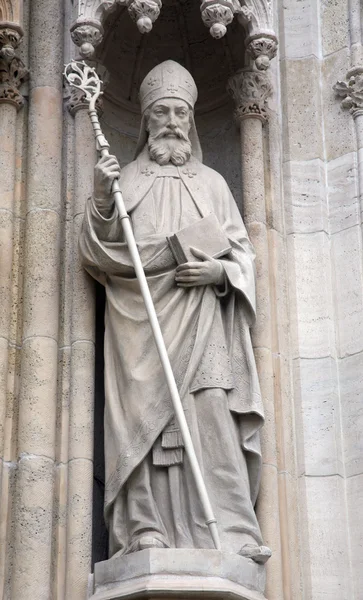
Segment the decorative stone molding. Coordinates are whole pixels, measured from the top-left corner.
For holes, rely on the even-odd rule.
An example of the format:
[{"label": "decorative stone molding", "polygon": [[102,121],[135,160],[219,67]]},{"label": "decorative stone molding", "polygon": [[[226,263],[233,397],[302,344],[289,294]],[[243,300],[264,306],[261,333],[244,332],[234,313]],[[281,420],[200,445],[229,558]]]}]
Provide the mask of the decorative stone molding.
[{"label": "decorative stone molding", "polygon": [[0,0],[0,23],[5,21],[10,22],[13,24],[22,22],[23,0]]},{"label": "decorative stone molding", "polygon": [[229,79],[227,89],[232,96],[236,105],[235,116],[238,121],[248,117],[258,118],[264,122],[268,120],[269,115],[267,102],[272,95],[273,87],[267,74],[263,72],[242,70]]},{"label": "decorative stone molding", "polygon": [[[277,45],[276,37],[272,28],[272,13],[271,0],[201,0],[201,14],[203,22],[209,29],[212,36],[218,39],[224,36],[235,15],[246,31],[248,44],[252,43],[258,37],[265,40],[264,47],[260,50],[258,44],[254,43],[250,52],[258,53],[256,59],[256,67],[261,70],[266,69]],[[128,13],[135,22],[142,33],[148,33],[152,28],[153,24],[158,17],[162,6],[162,0],[75,0],[76,13],[74,22],[71,28],[72,38],[76,45],[80,47],[80,53],[83,58],[89,58],[93,56],[96,47],[102,42],[104,24],[107,16],[119,6],[128,7]]]},{"label": "decorative stone molding", "polygon": [[270,34],[274,35],[273,27],[272,0],[240,0],[241,9],[238,13],[238,20],[246,29],[248,35],[253,36],[257,34]]},{"label": "decorative stone molding", "polygon": [[85,60],[93,57],[95,51],[95,47],[102,41],[104,31],[102,25],[96,22],[94,23],[90,22],[90,23],[80,25],[76,23],[71,27],[71,34],[73,42],[80,47],[80,54]]},{"label": "decorative stone molding", "polygon": [[23,106],[24,100],[19,91],[20,86],[27,78],[28,72],[20,58],[16,56],[16,51],[21,41],[23,33],[21,27],[15,23],[3,22],[0,25],[0,103],[9,103],[15,105],[18,110]]},{"label": "decorative stone molding", "polygon": [[128,4],[128,11],[131,17],[136,23],[138,28],[141,33],[147,33],[151,31],[153,24],[159,16],[162,4],[161,0],[131,0]]},{"label": "decorative stone molding", "polygon": [[[81,90],[66,84],[64,98],[66,107],[73,117],[77,111],[84,109],[88,110],[89,106],[89,101],[86,100],[85,93]],[[109,74],[107,70],[103,65],[96,61],[87,61],[87,64],[95,68],[102,83],[102,89],[104,90],[108,83],[109,79]],[[103,100],[100,96],[96,102],[96,109],[100,117],[103,112]]]},{"label": "decorative stone molding", "polygon": [[257,34],[249,37],[246,41],[246,52],[251,58],[256,68],[261,71],[267,70],[269,68],[270,62],[277,54],[277,39],[275,35],[271,34]]},{"label": "decorative stone molding", "polygon": [[232,21],[234,17],[234,13],[239,11],[241,8],[239,2],[235,0],[222,0],[218,1],[214,0],[203,0],[200,9],[203,22],[209,29],[210,33],[214,38],[219,39],[225,35],[227,31],[227,27]]},{"label": "decorative stone molding", "polygon": [[350,113],[355,117],[363,114],[363,67],[357,67],[350,70],[347,75],[347,82],[342,81],[338,81],[333,87],[337,95],[342,98],[341,105],[343,109],[349,109]]}]

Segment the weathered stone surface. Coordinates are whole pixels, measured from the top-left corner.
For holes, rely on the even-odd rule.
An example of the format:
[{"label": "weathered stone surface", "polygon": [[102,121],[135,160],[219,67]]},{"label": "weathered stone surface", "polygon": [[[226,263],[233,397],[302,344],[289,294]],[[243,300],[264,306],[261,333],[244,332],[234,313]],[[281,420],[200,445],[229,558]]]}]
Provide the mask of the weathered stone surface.
[{"label": "weathered stone surface", "polygon": [[236,555],[215,550],[175,549],[150,549],[113,559],[96,565],[94,579],[95,593],[91,598],[95,600],[142,598],[162,598],[167,593],[169,598],[207,598],[212,596],[221,600],[227,596],[236,600],[262,600],[265,583],[264,569],[249,559]]}]

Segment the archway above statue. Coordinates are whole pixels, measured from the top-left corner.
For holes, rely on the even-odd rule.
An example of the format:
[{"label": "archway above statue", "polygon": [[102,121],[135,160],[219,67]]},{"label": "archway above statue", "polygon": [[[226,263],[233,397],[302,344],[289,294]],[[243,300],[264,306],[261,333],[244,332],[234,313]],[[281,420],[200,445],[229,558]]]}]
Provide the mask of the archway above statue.
[{"label": "archway above statue", "polygon": [[[140,32],[147,33],[151,31],[155,22],[165,11],[168,5],[175,4],[175,0],[123,0],[79,0],[75,5],[75,20],[71,28],[72,39],[79,48],[82,58],[90,58],[94,55],[95,49],[102,41],[105,29],[105,23],[109,16],[120,7],[124,9],[122,17],[126,20],[130,17],[135,21]],[[272,27],[272,13],[271,0],[201,0],[199,7],[201,21],[208,27],[212,37],[219,39],[225,35],[233,20],[237,20],[245,29],[247,39],[246,50],[252,41],[256,48],[256,39],[263,39],[263,44],[259,46],[258,57],[262,52],[266,59],[256,64],[257,69],[263,70],[268,67],[268,61],[276,55],[277,40]],[[188,0],[179,0],[178,4],[182,7],[188,4]],[[255,57],[250,53],[253,59],[257,58]]]},{"label": "archway above statue", "polygon": [[228,102],[227,84],[228,78],[238,70],[244,67],[245,43],[245,36],[237,22],[232,23],[224,39],[217,42],[211,37],[201,21],[198,3],[192,0],[164,0],[163,10],[150,33],[144,36],[135,28],[130,26],[129,20],[121,6],[105,20],[103,41],[97,49],[97,60],[108,70],[108,82],[105,94],[109,100],[131,112],[140,113],[138,93],[141,82],[145,76],[152,68],[166,60],[171,59],[181,64],[189,70],[196,81],[199,92],[197,107],[197,114],[205,113]]}]

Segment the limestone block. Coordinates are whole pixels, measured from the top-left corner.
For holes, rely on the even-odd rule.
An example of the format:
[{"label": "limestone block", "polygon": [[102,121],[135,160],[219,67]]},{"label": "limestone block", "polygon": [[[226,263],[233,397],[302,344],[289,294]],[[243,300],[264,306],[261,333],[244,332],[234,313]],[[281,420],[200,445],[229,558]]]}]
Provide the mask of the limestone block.
[{"label": "limestone block", "polygon": [[68,469],[68,492],[67,515],[67,552],[66,575],[66,600],[78,600],[86,597],[89,572],[91,568],[92,534],[92,511],[93,465],[92,461],[84,459],[74,459],[69,462]]},{"label": "limestone block", "polygon": [[290,302],[294,303],[296,312],[291,318],[291,326],[294,357],[315,358],[329,356],[333,343],[333,328],[331,298],[331,286],[329,241],[327,235],[323,232],[308,234],[296,234],[288,236],[288,251],[289,271],[291,280],[296,282],[290,286]]},{"label": "limestone block", "polygon": [[278,599],[283,597],[283,583],[281,557],[281,546],[280,529],[279,506],[278,473],[276,467],[264,462],[262,468],[262,473],[260,490],[256,506],[256,510],[264,544],[268,546],[272,551],[272,556],[266,564],[267,578],[267,583],[265,593],[267,599]]},{"label": "limestone block", "polygon": [[293,476],[285,472],[278,472],[278,489],[281,539],[281,556],[283,575],[283,586],[284,598],[298,599],[301,594],[302,585],[301,576],[300,533],[299,510],[301,503],[299,492],[298,480]]},{"label": "limestone block", "polygon": [[22,373],[22,382],[20,402],[19,427],[19,452],[49,457],[53,459],[55,455],[55,420],[56,408],[54,400],[56,396],[57,378],[57,362],[58,348],[56,342],[49,338],[33,337],[25,341],[23,348]]},{"label": "limestone block", "polygon": [[18,465],[18,480],[16,500],[16,512],[14,516],[17,522],[15,542],[16,546],[15,563],[15,568],[21,570],[22,577],[16,576],[12,579],[12,598],[19,600],[29,600],[29,598],[37,598],[37,600],[49,600],[50,572],[52,532],[52,505],[54,474],[54,464],[52,460],[42,457],[37,457],[33,455],[22,455]]},{"label": "limestone block", "polygon": [[270,350],[265,348],[256,348],[254,351],[259,378],[265,414],[265,425],[261,433],[262,450],[263,460],[268,463],[277,466],[275,428],[274,395],[274,378],[272,358]]},{"label": "limestone block", "polygon": [[358,192],[358,178],[356,153],[351,153],[338,157],[327,164],[328,191],[330,230],[332,234],[360,223],[360,210]]},{"label": "limestone block", "polygon": [[348,532],[345,505],[344,480],[338,476],[329,477],[305,477],[307,512],[307,519],[308,549],[309,553],[306,557],[310,568],[311,580],[311,590],[307,590],[307,595],[315,600],[337,599],[342,600],[351,600],[352,594],[348,552],[344,551],[348,546]]},{"label": "limestone block", "polygon": [[52,599],[66,598],[65,593],[66,565],[67,535],[67,498],[68,464],[60,464],[56,466],[55,475],[55,494],[53,514],[54,514],[53,523],[53,532],[52,536],[53,542],[53,562],[56,563],[56,574],[53,581]]},{"label": "limestone block", "polygon": [[[28,211],[36,207],[56,210],[60,211],[59,201],[62,171],[59,167],[61,160],[62,120],[62,98],[60,92],[50,87],[37,87],[32,90],[30,100],[29,127],[29,138],[33,141],[29,146],[29,156],[28,161],[31,166],[28,172]],[[41,68],[44,69],[44,75],[49,75],[43,65],[43,61],[40,61]],[[50,5],[44,12],[49,13]]]},{"label": "limestone block", "polygon": [[80,341],[72,345],[71,370],[71,390],[70,423],[69,460],[76,458],[85,458],[89,460],[93,460],[93,436],[89,434],[93,429],[94,380],[94,361],[95,353],[94,344]]},{"label": "limestone block", "polygon": [[317,3],[312,0],[290,0],[280,4],[280,8],[281,20],[283,24],[281,42],[282,49],[280,51],[283,57],[295,59],[306,57],[312,55],[319,56],[319,37],[317,7]]},{"label": "limestone block", "polygon": [[337,367],[335,359],[328,357],[317,359],[294,359],[294,373],[296,412],[299,416],[298,422],[300,426],[297,430],[297,437],[301,442],[299,457],[299,471],[311,476],[344,475],[344,469],[342,451],[341,429],[339,405],[339,387]]},{"label": "limestone block", "polygon": [[337,322],[337,348],[338,356],[343,357],[363,350],[363,300],[361,231],[359,226],[355,226],[332,235],[332,259],[334,278],[334,294]]},{"label": "limestone block", "polygon": [[241,135],[241,153],[242,175],[243,205],[243,214],[245,223],[248,229],[249,224],[255,222],[266,223],[265,193],[264,178],[264,155],[263,144],[262,123],[259,119],[250,118],[242,120],[240,125]]},{"label": "limestone block", "polygon": [[166,597],[181,600],[188,598],[223,599],[227,597],[236,600],[264,600],[263,592],[265,585],[265,569],[251,560],[234,554],[222,552],[215,550],[177,549],[150,549],[95,564],[95,593],[90,600],[126,599],[137,598],[161,599]]},{"label": "limestone block", "polygon": [[36,37],[37,43],[31,43],[29,59],[30,63],[30,86],[52,86],[60,90],[62,89],[62,79],[59,75],[59,68],[54,67],[63,64],[63,14],[64,10],[63,3],[58,1],[38,0],[32,8],[30,24],[30,36]]},{"label": "limestone block", "polygon": [[307,161],[289,161],[283,165],[283,169],[285,184],[285,203],[286,229],[287,233],[310,233],[320,231],[328,231],[328,219],[326,198],[325,177],[325,170],[323,161],[318,159]]},{"label": "limestone block", "polygon": [[6,600],[11,598],[10,589],[12,570],[14,558],[14,519],[10,519],[13,514],[15,500],[15,488],[17,472],[17,466],[15,462],[6,462],[0,459],[0,597]]},{"label": "limestone block", "polygon": [[73,231],[74,241],[73,272],[73,293],[72,297],[73,301],[72,310],[72,327],[71,338],[72,342],[79,340],[87,340],[94,343],[95,335],[95,304],[93,300],[95,295],[94,281],[84,269],[80,261],[78,250],[78,243],[79,233],[83,218],[83,213],[77,216],[74,220],[74,227]]},{"label": "limestone block", "polygon": [[59,343],[61,347],[70,346],[71,344],[72,305],[72,282],[74,273],[73,256],[73,224],[72,220],[67,218],[62,222],[61,241],[61,250],[60,269],[61,273],[60,288],[59,335]]},{"label": "limestone block", "polygon": [[[29,107],[27,103],[26,103],[18,114],[16,124],[16,144],[15,167],[15,193],[14,212],[17,217],[25,219],[26,211],[26,190],[27,168],[26,152],[28,141],[28,126]],[[22,43],[21,45],[22,51],[27,44]],[[29,64],[27,59],[23,59],[24,64]]]},{"label": "limestone block", "polygon": [[11,302],[10,294],[11,292],[11,283],[13,234],[13,224],[14,218],[12,212],[5,210],[0,210],[0,254],[1,258],[0,269],[0,304],[1,308],[0,313],[0,336],[8,339],[9,333]]},{"label": "limestone block", "polygon": [[361,508],[363,504],[363,474],[349,478],[346,483],[348,511],[349,517],[349,525],[352,568],[353,597],[359,598],[363,585],[363,528],[361,516]]},{"label": "limestone block", "polygon": [[12,345],[8,349],[8,361],[7,366],[8,370],[7,377],[7,395],[5,417],[3,422],[4,426],[4,460],[9,461],[15,461],[16,457],[18,437],[19,389],[21,373],[21,349]]},{"label": "limestone block", "polygon": [[321,34],[323,54],[328,55],[339,50],[344,47],[349,47],[349,10],[352,10],[348,0],[334,0],[320,3]]},{"label": "limestone block", "polygon": [[284,149],[285,147],[284,161],[293,160],[293,161],[310,160],[324,157],[322,126],[322,106],[319,86],[320,72],[319,60],[313,57],[303,59],[297,60],[282,60],[281,67],[282,102]]},{"label": "limestone block", "polygon": [[345,441],[344,454],[346,474],[347,477],[356,476],[363,473],[363,405],[362,401],[363,379],[363,352],[343,359],[339,361],[339,372],[341,391],[341,410],[344,441]]},{"label": "limestone block", "polygon": [[11,279],[11,312],[9,326],[9,338],[12,344],[21,345],[23,331],[22,327],[23,319],[23,287],[25,246],[24,242],[25,232],[25,221],[21,218],[15,218],[13,228],[12,270]]},{"label": "limestone block", "polygon": [[56,452],[55,450],[56,462],[65,463],[68,461],[69,427],[69,415],[70,393],[71,383],[70,379],[71,369],[71,347],[66,347],[59,350],[58,371],[58,381],[56,425]]},{"label": "limestone block", "polygon": [[[285,230],[284,213],[283,183],[281,175],[281,158],[282,154],[281,125],[278,112],[279,110],[280,99],[275,93],[276,110],[271,112],[269,119],[267,141],[268,145],[265,151],[268,167],[265,171],[265,193],[266,215],[268,226],[282,234]],[[276,67],[274,75],[271,79],[277,90],[279,86],[279,79]]]},{"label": "limestone block", "polygon": [[254,347],[258,347],[271,348],[270,295],[269,286],[268,243],[266,224],[253,222],[248,225],[248,233],[255,251],[256,255],[255,266],[256,264],[256,294],[257,316],[256,322],[252,330],[252,339]]},{"label": "limestone block", "polygon": [[[345,48],[325,58],[322,64],[322,84],[321,89],[323,106],[324,128],[324,139],[326,155],[327,160],[329,161],[348,153],[354,152],[356,148],[356,136],[354,126],[354,121],[348,111],[342,108],[333,89],[333,85],[339,80],[344,80],[350,67],[350,56],[348,48]],[[318,89],[317,81],[316,88]]]},{"label": "limestone block", "polygon": [[0,117],[1,144],[0,155],[1,186],[0,193],[0,208],[5,210],[14,211],[13,203],[15,162],[15,138],[16,118],[17,114],[16,107],[10,104],[1,104]]},{"label": "limestone block", "polygon": [[0,458],[4,457],[4,444],[5,430],[4,432],[5,417],[7,405],[7,391],[8,369],[8,343],[7,339],[0,337]]},{"label": "limestone block", "polygon": [[26,251],[25,260],[26,273],[24,295],[25,299],[24,306],[24,334],[24,338],[37,335],[50,337],[56,340],[58,336],[59,306],[59,260],[60,238],[59,234],[60,218],[55,211],[35,210],[29,213],[27,217]]}]

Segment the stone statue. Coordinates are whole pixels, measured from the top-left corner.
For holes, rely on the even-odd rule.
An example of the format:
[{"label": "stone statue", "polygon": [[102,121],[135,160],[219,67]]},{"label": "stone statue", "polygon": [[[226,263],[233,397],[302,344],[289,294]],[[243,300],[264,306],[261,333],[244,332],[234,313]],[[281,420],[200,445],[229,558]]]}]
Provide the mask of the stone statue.
[{"label": "stone statue", "polygon": [[[271,553],[263,544],[254,508],[258,491],[261,467],[259,431],[263,423],[263,409],[249,329],[255,318],[255,285],[254,254],[239,212],[225,180],[216,172],[204,165],[193,113],[198,91],[190,73],[178,64],[169,60],[154,68],[145,78],[140,89],[142,120],[135,160],[121,171],[115,156],[104,157],[96,164],[94,197],[87,204],[80,240],[80,248],[84,266],[91,275],[105,286],[107,299],[105,319],[105,445],[106,479],[105,515],[110,539],[110,556],[117,556],[147,548],[213,548],[176,421],[151,331],[111,193],[113,178],[120,178],[120,183],[196,450],[217,520],[223,550],[241,554],[263,564]],[[197,247],[191,250],[196,259],[177,266],[166,237],[212,213],[216,214],[232,248],[228,255],[216,260]]]}]

